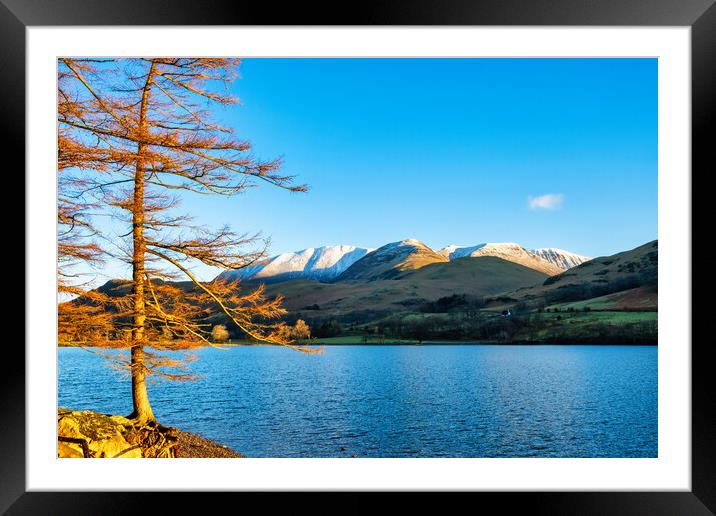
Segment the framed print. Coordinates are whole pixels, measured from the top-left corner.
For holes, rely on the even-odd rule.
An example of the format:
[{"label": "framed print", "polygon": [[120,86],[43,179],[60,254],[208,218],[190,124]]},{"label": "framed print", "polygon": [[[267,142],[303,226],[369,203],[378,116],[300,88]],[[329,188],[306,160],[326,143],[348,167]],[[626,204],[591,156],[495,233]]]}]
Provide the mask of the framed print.
[{"label": "framed print", "polygon": [[[696,336],[698,306],[692,299],[692,194],[692,173],[713,163],[714,53],[716,10],[712,2],[467,3],[367,4],[350,17],[304,7],[274,13],[218,1],[211,9],[188,2],[102,4],[69,0],[46,4],[2,0],[3,67],[2,100],[8,150],[25,146],[27,191],[25,353],[13,348],[13,372],[5,377],[3,445],[1,508],[11,513],[125,513],[129,492],[165,509],[185,491],[468,491],[543,514],[712,514],[716,509],[712,391],[708,383],[707,340]],[[71,460],[120,456],[124,460]]]}]

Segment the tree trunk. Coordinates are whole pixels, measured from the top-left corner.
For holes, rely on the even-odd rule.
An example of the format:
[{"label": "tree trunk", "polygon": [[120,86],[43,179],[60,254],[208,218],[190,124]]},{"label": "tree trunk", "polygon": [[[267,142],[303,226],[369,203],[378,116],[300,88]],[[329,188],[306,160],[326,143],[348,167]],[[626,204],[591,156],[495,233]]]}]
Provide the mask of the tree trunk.
[{"label": "tree trunk", "polygon": [[132,225],[133,249],[132,265],[133,269],[133,287],[134,307],[131,354],[131,379],[133,406],[133,412],[129,417],[140,423],[155,421],[147,393],[145,378],[146,371],[144,347],[144,333],[146,316],[144,287],[145,275],[145,242],[143,233],[144,225],[145,153],[146,145],[143,141],[148,129],[146,116],[149,93],[152,84],[155,66],[152,61],[143,90],[139,114],[137,157],[134,179],[134,190],[132,212],[133,216]]}]

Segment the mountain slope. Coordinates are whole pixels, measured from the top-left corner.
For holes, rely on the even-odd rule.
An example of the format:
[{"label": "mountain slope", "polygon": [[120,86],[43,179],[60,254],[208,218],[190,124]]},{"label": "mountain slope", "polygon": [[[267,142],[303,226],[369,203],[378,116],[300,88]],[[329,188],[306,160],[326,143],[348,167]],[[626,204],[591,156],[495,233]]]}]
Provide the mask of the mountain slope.
[{"label": "mountain slope", "polygon": [[489,256],[480,257],[466,257],[447,262],[429,264],[419,269],[403,272],[396,278],[402,281],[415,283],[427,281],[444,282],[455,290],[466,290],[474,294],[486,294],[503,291],[512,288],[542,284],[548,276],[531,268],[500,258]]},{"label": "mountain slope", "polygon": [[438,252],[451,260],[468,256],[471,257],[490,256],[504,259],[533,269],[549,275],[555,275],[564,271],[563,268],[533,253],[516,243],[486,243],[473,246],[462,247],[453,245],[445,247]]},{"label": "mountain slope", "polygon": [[219,276],[220,280],[227,278],[233,279],[238,278],[244,281],[256,281],[269,282],[284,281],[292,279],[311,279],[321,281],[331,281],[372,250],[348,245],[337,245],[311,248],[295,252],[281,254],[273,257],[264,263],[233,271],[226,271]]},{"label": "mountain slope", "polygon": [[291,281],[267,285],[267,295],[283,295],[285,306],[293,313],[300,312],[301,317],[339,317],[368,312],[390,312],[401,311],[411,306],[416,307],[426,302],[457,294],[478,297],[490,296],[509,290],[541,284],[548,276],[532,269],[494,257],[463,258],[452,262],[435,262],[416,269],[402,271],[389,279],[377,279],[369,281],[339,281],[332,283],[320,283],[313,281]]},{"label": "mountain slope", "polygon": [[541,248],[529,250],[530,252],[543,259],[548,261],[564,270],[572,268],[592,259],[593,258],[580,255],[556,248]]},{"label": "mountain slope", "polygon": [[[646,306],[656,309],[653,305],[656,301],[655,293],[658,286],[658,241],[655,240],[631,250],[608,256],[598,257],[583,263],[560,274],[547,278],[542,285],[507,293],[501,298],[536,306],[547,306],[557,303],[564,303],[599,298],[620,292],[632,291],[627,295],[610,297],[606,301],[613,300],[622,309],[642,309]],[[645,305],[644,295],[649,302]]]},{"label": "mountain slope", "polygon": [[447,262],[447,258],[435,252],[423,243],[413,239],[408,239],[399,242],[395,242],[385,245],[366,255],[354,263],[350,267],[337,277],[336,281],[372,281],[382,279],[392,279],[404,272],[420,268],[432,263]]}]

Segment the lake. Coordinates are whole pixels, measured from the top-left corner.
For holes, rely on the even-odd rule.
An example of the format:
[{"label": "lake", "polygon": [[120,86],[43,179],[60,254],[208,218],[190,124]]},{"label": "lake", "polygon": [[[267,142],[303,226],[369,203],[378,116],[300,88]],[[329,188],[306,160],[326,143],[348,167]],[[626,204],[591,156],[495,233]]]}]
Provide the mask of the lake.
[{"label": "lake", "polygon": [[[236,346],[224,350],[201,348],[191,370],[202,375],[197,381],[183,383],[160,381],[149,385],[149,396],[158,421],[221,442],[249,457],[657,457],[657,346],[512,346],[477,345],[357,346],[326,346],[322,354],[308,355],[285,348],[269,346]],[[58,404],[62,407],[124,415],[132,411],[129,379],[106,366],[107,360],[79,348],[59,348]],[[111,350],[107,353],[128,353],[124,350]]]}]

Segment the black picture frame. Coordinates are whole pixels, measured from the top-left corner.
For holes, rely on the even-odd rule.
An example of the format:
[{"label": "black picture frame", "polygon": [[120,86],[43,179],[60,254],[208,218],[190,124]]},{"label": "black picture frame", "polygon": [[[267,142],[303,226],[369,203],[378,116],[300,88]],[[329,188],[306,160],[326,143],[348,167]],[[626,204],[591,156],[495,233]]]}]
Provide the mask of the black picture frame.
[{"label": "black picture frame", "polygon": [[[26,27],[31,26],[136,25],[490,25],[613,26],[691,26],[692,116],[692,177],[708,175],[716,160],[716,148],[712,135],[716,119],[716,4],[711,0],[495,0],[479,2],[464,0],[363,1],[355,4],[311,5],[299,2],[278,6],[271,3],[215,0],[199,2],[188,0],[124,0],[113,2],[97,0],[0,0],[0,109],[0,123],[4,131],[3,148],[24,149],[25,136],[25,85]],[[497,502],[501,512],[519,509],[539,514],[597,514],[704,515],[716,513],[716,397],[711,382],[712,366],[709,357],[710,339],[692,339],[692,490],[688,492],[650,492],[478,493],[479,503]],[[164,514],[185,504],[186,493],[84,493],[79,498],[76,493],[25,492],[25,353],[21,347],[6,345],[2,362],[13,364],[0,374],[0,433],[0,512],[11,514],[121,514],[152,511],[159,506]],[[226,497],[241,496],[242,503],[262,495],[212,493],[212,503],[233,502]],[[694,304],[693,335],[698,335],[700,309]],[[343,508],[369,510],[368,504],[344,502]],[[20,150],[15,170],[24,169],[24,156]],[[307,507],[325,508],[325,502],[316,501]],[[412,501],[421,503],[422,496],[413,495]],[[693,214],[693,223],[698,227],[700,218]],[[32,185],[25,185],[26,194],[31,194]],[[25,325],[31,319],[25,311]]]}]

